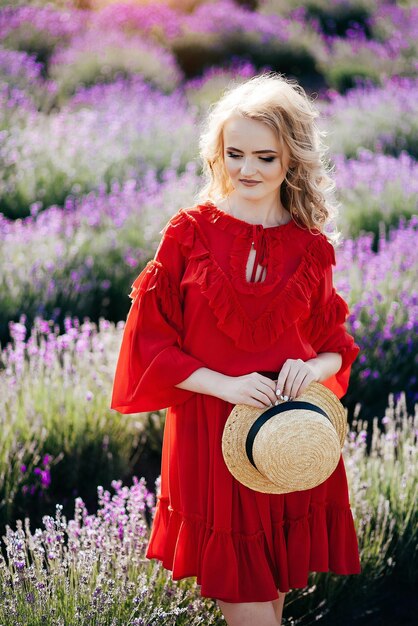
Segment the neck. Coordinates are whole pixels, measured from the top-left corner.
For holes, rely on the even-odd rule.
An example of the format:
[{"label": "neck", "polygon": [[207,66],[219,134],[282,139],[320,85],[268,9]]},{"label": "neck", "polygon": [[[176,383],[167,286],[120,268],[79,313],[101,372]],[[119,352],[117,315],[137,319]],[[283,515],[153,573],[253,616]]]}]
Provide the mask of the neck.
[{"label": "neck", "polygon": [[233,217],[255,224],[261,224],[266,227],[282,225],[288,222],[291,218],[290,214],[283,206],[280,201],[276,199],[269,204],[261,206],[255,201],[236,199],[232,194],[226,198],[229,212]]}]

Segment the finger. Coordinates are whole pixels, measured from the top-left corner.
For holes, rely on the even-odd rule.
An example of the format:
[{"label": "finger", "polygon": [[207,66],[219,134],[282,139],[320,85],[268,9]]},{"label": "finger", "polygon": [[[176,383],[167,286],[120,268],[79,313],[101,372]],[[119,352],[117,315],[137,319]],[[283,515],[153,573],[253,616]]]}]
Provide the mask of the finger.
[{"label": "finger", "polygon": [[287,360],[283,365],[279,373],[277,381],[277,389],[276,393],[278,396],[283,395],[287,377],[290,370],[290,366],[291,366],[290,360]]},{"label": "finger", "polygon": [[309,375],[306,376],[300,387],[298,395],[300,396],[303,392],[304,393],[310,384],[314,379],[314,376],[309,374]]},{"label": "finger", "polygon": [[266,394],[269,399],[269,402],[273,401],[274,402],[276,398],[275,393],[275,383],[269,378],[262,375],[257,372],[253,372],[251,375],[251,379],[246,383],[247,387],[246,391],[251,394],[256,390],[265,394]]},{"label": "finger", "polygon": [[[269,407],[275,404],[277,397],[275,393],[275,381],[273,381],[269,378],[258,373],[259,372],[254,372],[251,376],[252,380],[248,381],[252,390],[247,389],[252,396],[263,403],[263,407]],[[266,394],[264,398],[261,394]]]},{"label": "finger", "polygon": [[260,391],[261,389],[267,395],[269,399],[271,404],[275,404],[276,400],[277,400],[277,396],[275,392],[276,388],[276,383],[270,379],[265,377],[264,380],[260,381],[263,386],[262,388],[258,387]]},{"label": "finger", "polygon": [[290,391],[289,395],[293,398],[298,397],[301,393],[301,386],[304,381],[309,374],[309,372],[305,369],[300,369],[296,375],[293,381]]},{"label": "finger", "polygon": [[[269,407],[273,404],[268,394],[266,391],[258,389],[254,389],[254,390],[250,392],[252,397],[262,403],[264,407]],[[267,391],[267,386],[265,388]]]},{"label": "finger", "polygon": [[265,404],[262,402],[255,399],[251,397],[246,402],[245,400],[244,404],[257,408],[264,410],[267,408]]},{"label": "finger", "polygon": [[276,380],[272,380],[271,378],[260,374],[258,380],[258,381],[263,383],[267,385],[274,391],[275,391],[277,382],[277,378]]},{"label": "finger", "polygon": [[292,361],[290,367],[288,375],[285,382],[282,394],[285,400],[288,400],[291,395],[291,391],[293,383],[300,369],[300,365],[304,361],[295,360],[297,361]]}]

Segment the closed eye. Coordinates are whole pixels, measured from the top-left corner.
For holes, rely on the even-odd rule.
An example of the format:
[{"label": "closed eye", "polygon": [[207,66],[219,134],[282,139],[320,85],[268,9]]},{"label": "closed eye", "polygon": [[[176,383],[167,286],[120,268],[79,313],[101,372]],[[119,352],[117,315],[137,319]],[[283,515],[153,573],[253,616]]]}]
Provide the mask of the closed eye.
[{"label": "closed eye", "polygon": [[[259,157],[261,161],[269,162],[269,163],[275,160],[275,157]],[[239,158],[242,156],[240,155],[231,153],[227,153],[228,156],[232,158]]]}]

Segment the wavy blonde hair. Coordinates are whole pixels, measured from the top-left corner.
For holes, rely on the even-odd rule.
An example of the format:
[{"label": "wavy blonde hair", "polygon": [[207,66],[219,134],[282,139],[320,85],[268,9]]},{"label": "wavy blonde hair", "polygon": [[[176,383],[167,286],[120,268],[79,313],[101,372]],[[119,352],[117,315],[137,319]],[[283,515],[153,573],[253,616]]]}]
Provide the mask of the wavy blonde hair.
[{"label": "wavy blonde hair", "polygon": [[322,233],[327,226],[326,235],[331,242],[337,243],[339,234],[335,227],[330,231],[329,226],[337,214],[339,205],[334,196],[335,184],[330,175],[331,169],[325,157],[327,149],[322,139],[326,132],[319,130],[315,120],[320,114],[299,83],[275,72],[268,72],[251,78],[240,84],[233,83],[228,86],[218,101],[210,105],[207,117],[203,120],[199,142],[199,155],[203,162],[203,174],[207,182],[196,195],[195,201],[202,204],[208,200],[214,203],[228,196],[234,189],[225,168],[224,159],[223,131],[226,121],[235,114],[266,123],[275,133],[281,146],[286,145],[290,153],[289,167],[280,189],[281,202],[298,224],[311,230],[316,228]]}]

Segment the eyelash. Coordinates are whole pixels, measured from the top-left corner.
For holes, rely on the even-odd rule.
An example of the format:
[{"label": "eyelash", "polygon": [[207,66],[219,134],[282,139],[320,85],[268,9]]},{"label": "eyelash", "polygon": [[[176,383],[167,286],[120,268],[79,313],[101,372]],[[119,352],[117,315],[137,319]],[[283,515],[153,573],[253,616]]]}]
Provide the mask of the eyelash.
[{"label": "eyelash", "polygon": [[[260,157],[260,158],[262,161],[270,163],[274,161],[275,159],[275,157]],[[236,158],[242,156],[236,154],[228,153],[228,156],[232,158]]]}]

